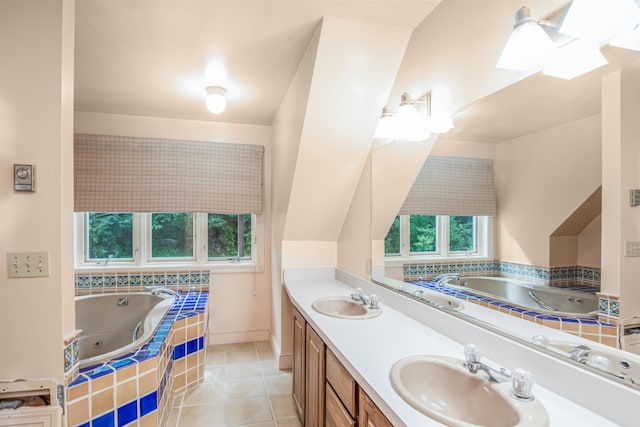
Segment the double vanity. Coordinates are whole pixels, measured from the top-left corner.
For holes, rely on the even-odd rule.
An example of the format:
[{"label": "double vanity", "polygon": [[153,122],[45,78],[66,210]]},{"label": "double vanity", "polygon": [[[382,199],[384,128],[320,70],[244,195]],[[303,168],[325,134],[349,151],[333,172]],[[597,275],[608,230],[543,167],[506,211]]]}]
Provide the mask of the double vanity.
[{"label": "double vanity", "polygon": [[[285,287],[294,308],[294,400],[305,425],[351,426],[356,425],[381,426],[541,426],[600,426],[631,425],[627,414],[618,413],[612,408],[594,408],[592,402],[603,402],[602,398],[583,396],[588,389],[590,393],[606,392],[615,404],[638,401],[639,393],[587,372],[577,371],[570,366],[558,366],[561,362],[512,342],[502,342],[501,337],[451,316],[446,312],[345,273],[331,269],[285,271]],[[480,346],[487,350],[483,357]]]}]

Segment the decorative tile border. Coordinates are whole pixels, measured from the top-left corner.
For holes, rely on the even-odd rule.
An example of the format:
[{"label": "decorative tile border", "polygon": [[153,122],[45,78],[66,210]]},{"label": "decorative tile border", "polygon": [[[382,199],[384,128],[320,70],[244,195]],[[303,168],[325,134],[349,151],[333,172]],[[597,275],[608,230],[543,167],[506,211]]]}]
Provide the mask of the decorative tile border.
[{"label": "decorative tile border", "polygon": [[403,265],[403,271],[404,281],[410,281],[422,279],[429,280],[440,274],[451,273],[456,273],[462,276],[473,276],[477,275],[488,276],[512,277],[528,282],[547,285],[557,287],[578,286],[600,287],[600,269],[589,267],[577,266],[548,268],[493,260],[491,261],[446,261],[422,263],[409,263]]},{"label": "decorative tile border", "polygon": [[76,273],[75,278],[75,285],[76,295],[81,295],[96,294],[110,292],[139,292],[144,291],[144,287],[149,286],[162,286],[181,291],[188,291],[191,287],[195,287],[197,291],[205,291],[209,290],[210,274],[209,270],[181,271],[138,272],[118,271],[82,273]]}]

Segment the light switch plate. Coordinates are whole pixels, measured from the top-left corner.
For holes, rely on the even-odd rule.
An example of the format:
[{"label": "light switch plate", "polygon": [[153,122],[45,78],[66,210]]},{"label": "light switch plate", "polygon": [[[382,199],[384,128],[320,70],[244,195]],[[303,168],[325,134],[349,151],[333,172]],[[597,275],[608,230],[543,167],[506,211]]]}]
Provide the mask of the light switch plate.
[{"label": "light switch plate", "polygon": [[630,192],[630,206],[635,206],[640,205],[640,190],[638,189],[631,189]]},{"label": "light switch plate", "polygon": [[7,253],[7,263],[8,277],[11,278],[34,277],[44,277],[49,276],[49,256],[48,252],[31,252],[27,253]]},{"label": "light switch plate", "polygon": [[640,257],[640,242],[625,242],[625,256],[628,257]]}]

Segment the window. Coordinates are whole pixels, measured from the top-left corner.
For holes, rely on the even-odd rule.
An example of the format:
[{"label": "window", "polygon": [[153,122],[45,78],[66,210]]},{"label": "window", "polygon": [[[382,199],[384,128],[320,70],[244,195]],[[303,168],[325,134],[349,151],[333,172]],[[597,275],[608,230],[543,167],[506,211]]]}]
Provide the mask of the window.
[{"label": "window", "polygon": [[252,214],[182,213],[111,213],[90,212],[76,214],[76,266],[89,266],[99,264],[119,264],[150,265],[164,262],[204,264],[210,262],[232,261],[237,262],[256,262],[255,245],[256,216]]},{"label": "window", "polygon": [[420,257],[424,258],[435,257],[443,258],[466,257],[472,256],[481,257],[487,256],[487,235],[488,217],[459,216],[409,215],[399,215],[395,219],[385,239],[385,257]]}]

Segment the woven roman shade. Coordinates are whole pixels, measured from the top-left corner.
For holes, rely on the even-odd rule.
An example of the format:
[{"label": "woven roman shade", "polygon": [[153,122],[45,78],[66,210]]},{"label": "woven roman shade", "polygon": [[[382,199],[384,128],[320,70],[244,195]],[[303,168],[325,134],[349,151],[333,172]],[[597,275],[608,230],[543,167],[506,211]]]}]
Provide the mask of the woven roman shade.
[{"label": "woven roman shade", "polygon": [[423,166],[398,214],[405,215],[409,214],[418,215],[495,216],[497,211],[493,174],[493,162],[489,159],[435,156],[429,156]]},{"label": "woven roman shade", "polygon": [[235,214],[262,213],[262,195],[264,147],[257,145],[99,135],[76,134],[74,144],[75,212],[205,212]]}]

